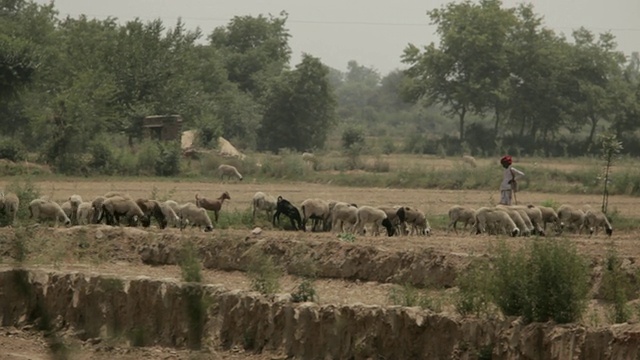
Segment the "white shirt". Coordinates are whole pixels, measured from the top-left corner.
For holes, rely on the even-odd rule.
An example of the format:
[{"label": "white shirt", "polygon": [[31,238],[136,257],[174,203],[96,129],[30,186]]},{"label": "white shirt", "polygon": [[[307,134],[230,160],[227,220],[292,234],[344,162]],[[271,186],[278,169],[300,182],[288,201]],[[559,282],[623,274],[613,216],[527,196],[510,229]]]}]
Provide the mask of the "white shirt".
[{"label": "white shirt", "polygon": [[509,168],[504,169],[503,176],[503,180],[500,186],[500,190],[502,191],[507,190],[511,190],[511,185],[508,183],[515,178],[515,180],[517,180],[525,175],[523,172],[511,166],[507,167]]}]

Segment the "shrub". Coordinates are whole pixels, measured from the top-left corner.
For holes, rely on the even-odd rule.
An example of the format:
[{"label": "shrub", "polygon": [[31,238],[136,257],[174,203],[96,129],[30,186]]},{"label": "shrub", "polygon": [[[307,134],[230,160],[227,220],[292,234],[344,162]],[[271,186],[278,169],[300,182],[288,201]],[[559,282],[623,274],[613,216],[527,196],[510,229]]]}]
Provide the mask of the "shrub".
[{"label": "shrub", "polygon": [[262,252],[260,249],[253,249],[249,255],[250,263],[248,269],[248,275],[251,280],[251,288],[265,295],[276,293],[280,289],[279,281],[283,271],[275,265],[271,257]]},{"label": "shrub", "polygon": [[177,142],[160,142],[158,145],[159,152],[158,156],[155,160],[155,174],[159,176],[174,176],[180,174],[180,163],[181,153],[180,144]]},{"label": "shrub", "polygon": [[457,311],[464,316],[472,314],[479,316],[487,314],[491,303],[491,286],[490,279],[487,275],[489,271],[489,265],[487,261],[477,260],[472,262],[466,270],[456,279],[459,290],[454,299],[454,304]]},{"label": "shrub", "polygon": [[631,316],[631,310],[627,304],[631,290],[631,284],[627,275],[622,268],[622,261],[619,257],[612,244],[607,252],[601,281],[602,285],[601,291],[603,298],[611,303],[611,307],[610,318],[613,323],[622,323],[628,321]]},{"label": "shrub", "polygon": [[94,141],[90,146],[90,151],[91,159],[88,164],[89,169],[97,172],[101,174],[110,175],[112,174],[115,168],[116,161],[115,156],[109,145],[104,141]]},{"label": "shrub", "polygon": [[355,147],[360,147],[364,146],[365,139],[364,132],[364,128],[354,126],[350,126],[344,130],[341,137],[343,149],[347,150],[351,149]]},{"label": "shrub", "polygon": [[578,252],[574,245],[566,239],[560,240],[549,240],[537,239],[528,243],[525,247],[519,250],[508,250],[503,242],[496,259],[493,273],[494,281],[494,294],[497,306],[507,315],[521,315],[528,321],[537,321],[544,322],[552,319],[559,323],[576,322],[581,316],[586,306],[589,278],[589,274],[585,259]]},{"label": "shrub", "polygon": [[197,250],[192,242],[186,242],[183,246],[180,253],[179,264],[181,268],[182,277],[185,282],[202,282],[201,265],[198,258]]},{"label": "shrub", "polygon": [[145,140],[140,145],[139,149],[137,153],[137,165],[138,173],[142,175],[154,175],[156,172],[156,167],[157,161],[160,156],[160,149],[158,143],[150,140]]},{"label": "shrub", "polygon": [[305,278],[298,286],[295,292],[292,293],[292,302],[302,302],[317,301],[317,293],[313,285],[313,280],[311,279]]},{"label": "shrub", "polygon": [[0,159],[6,159],[14,162],[23,161],[26,159],[26,151],[24,147],[20,141],[14,138],[0,138]]},{"label": "shrub", "polygon": [[398,305],[412,307],[416,306],[437,312],[441,312],[441,303],[428,295],[425,290],[419,290],[409,284],[405,284],[401,286],[395,286],[390,289],[388,297],[390,302],[395,305]]}]

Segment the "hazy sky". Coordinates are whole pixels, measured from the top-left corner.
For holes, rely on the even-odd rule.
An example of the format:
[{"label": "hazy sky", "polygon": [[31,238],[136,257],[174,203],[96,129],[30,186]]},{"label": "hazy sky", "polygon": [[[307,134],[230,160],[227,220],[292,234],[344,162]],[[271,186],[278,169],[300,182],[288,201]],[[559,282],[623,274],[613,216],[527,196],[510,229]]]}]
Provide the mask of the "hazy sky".
[{"label": "hazy sky", "polygon": [[[397,0],[393,1],[371,0],[325,0],[321,1],[295,0],[110,0],[106,1],[84,0],[55,0],[55,6],[62,16],[76,17],[81,14],[101,19],[111,16],[117,18],[123,23],[137,17],[144,21],[160,18],[167,27],[173,27],[180,16],[188,28],[200,27],[204,35],[208,35],[215,27],[226,25],[233,16],[268,14],[278,15],[284,9],[289,15],[286,25],[291,35],[289,42],[292,52],[292,66],[298,63],[303,52],[319,57],[326,65],[345,71],[348,60],[355,60],[360,64],[377,69],[383,75],[397,68],[402,68],[400,57],[404,48],[410,43],[420,46],[439,41],[434,35],[435,27],[430,25],[426,12],[450,1],[440,0]],[[619,49],[629,56],[632,51],[640,51],[640,0],[532,0],[535,12],[544,17],[546,26],[564,34],[570,39],[572,30],[582,26],[596,33],[610,31],[615,35]],[[504,7],[512,7],[524,1],[503,0]],[[38,0],[39,4],[50,0]]]}]

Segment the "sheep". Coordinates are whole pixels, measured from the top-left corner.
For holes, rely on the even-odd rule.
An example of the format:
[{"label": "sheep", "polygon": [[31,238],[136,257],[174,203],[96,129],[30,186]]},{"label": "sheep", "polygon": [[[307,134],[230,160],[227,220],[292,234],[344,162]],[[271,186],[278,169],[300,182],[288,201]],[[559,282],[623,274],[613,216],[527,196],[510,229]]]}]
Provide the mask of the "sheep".
[{"label": "sheep", "polygon": [[585,226],[585,214],[583,210],[575,208],[570,205],[560,205],[557,212],[560,223],[561,230],[565,228],[565,227],[572,228],[580,233],[581,233]]},{"label": "sheep", "polygon": [[69,197],[67,201],[62,204],[61,206],[65,213],[70,219],[72,225],[78,225],[77,213],[79,205],[83,202],[82,197],[74,194]]},{"label": "sheep", "polygon": [[331,212],[330,214],[329,202],[321,199],[307,199],[302,202],[301,206],[302,216],[302,227],[306,229],[306,224],[309,219],[313,219],[312,231],[318,231],[317,228],[318,224],[321,224],[322,231],[328,231],[331,227],[330,218]]},{"label": "sheep", "polygon": [[372,234],[375,236],[379,235],[379,229],[380,225],[384,226],[387,230],[387,236],[393,236],[395,232],[395,228],[383,210],[369,206],[363,206],[358,208],[357,213],[357,220],[354,228],[355,233],[360,234],[364,234],[365,225],[368,223],[373,223]]},{"label": "sheep", "polygon": [[78,225],[83,225],[90,224],[92,219],[94,215],[94,209],[92,205],[92,202],[82,202],[78,207],[76,217]]},{"label": "sheep", "polygon": [[532,227],[532,233],[534,233],[541,236],[545,236],[544,222],[543,220],[542,211],[538,207],[531,205],[524,206],[522,205],[513,205],[512,207],[524,212],[528,217],[531,223]]},{"label": "sheep", "polygon": [[0,192],[0,210],[7,216],[8,220],[8,225],[13,225],[17,217],[17,213],[19,208],[19,199],[17,195],[13,193],[9,193],[5,194]]},{"label": "sheep", "polygon": [[210,200],[206,198],[200,198],[196,192],[195,198],[197,206],[214,212],[215,220],[217,224],[219,217],[219,211],[220,211],[225,199],[227,200],[231,200],[229,193],[225,190],[218,198],[214,200]]},{"label": "sheep", "polygon": [[382,210],[386,213],[387,217],[394,227],[395,229],[394,233],[399,235],[406,234],[406,229],[402,229],[403,225],[405,225],[405,211],[403,207],[399,206],[394,207],[384,206],[379,206],[378,209]]},{"label": "sheep", "polygon": [[458,205],[454,205],[448,210],[448,214],[450,222],[447,228],[447,233],[452,227],[457,235],[457,222],[463,222],[464,224],[463,228],[465,231],[467,227],[470,223],[473,226],[475,222],[475,209],[468,207]]},{"label": "sheep", "polygon": [[518,236],[520,230],[506,211],[495,208],[482,207],[477,209],[474,216],[475,220],[476,234],[486,232],[488,226],[496,226],[497,229],[502,230],[506,230],[512,237]]},{"label": "sheep", "polygon": [[346,231],[351,231],[357,220],[357,207],[355,204],[351,204],[343,202],[336,202],[331,208],[331,216],[332,230],[335,231],[339,226],[340,232],[345,232],[344,225],[345,223],[350,224]]},{"label": "sheep", "polygon": [[[181,226],[179,217],[176,212],[177,209],[179,212],[179,205],[175,201],[169,200],[164,202],[159,203],[160,208],[167,222],[167,226],[177,227]],[[171,206],[175,203],[175,207]]]},{"label": "sheep", "polygon": [[466,163],[470,165],[471,167],[475,168],[477,167],[477,163],[475,158],[472,156],[468,155],[464,155],[463,157],[462,155],[462,160]]},{"label": "sheep", "polygon": [[105,196],[97,196],[92,202],[93,214],[90,221],[91,224],[98,224],[103,217],[102,210],[102,205],[106,198]]},{"label": "sheep", "polygon": [[151,223],[151,217],[155,218],[158,223],[159,228],[162,229],[166,228],[167,224],[167,220],[162,210],[158,201],[154,200],[144,199],[140,198],[136,200],[136,204],[138,205],[145,215],[142,224],[145,227],[149,227]]},{"label": "sheep", "polygon": [[277,204],[277,200],[272,196],[262,192],[256,192],[252,199],[252,213],[254,223],[255,221],[257,211],[266,211],[268,219],[271,219],[273,211],[276,210]]},{"label": "sheep", "polygon": [[585,212],[585,222],[587,227],[592,230],[591,234],[595,233],[597,235],[598,228],[600,227],[604,228],[607,235],[610,236],[612,235],[613,229],[606,215],[602,212],[598,210],[590,209]]},{"label": "sheep", "polygon": [[521,212],[516,209],[509,206],[503,205],[496,205],[495,209],[506,212],[510,217],[513,221],[516,226],[519,230],[519,235],[524,236],[530,236],[530,228],[529,224],[531,223],[527,215],[523,212]]},{"label": "sheep", "polygon": [[303,152],[302,156],[302,160],[306,162],[311,162],[312,164],[315,160],[315,156],[313,153],[307,152]]},{"label": "sheep", "polygon": [[122,197],[126,199],[132,199],[132,197],[127,193],[125,193],[117,191],[109,191],[103,196],[106,198],[114,197],[117,196]]},{"label": "sheep", "polygon": [[272,223],[275,228],[276,225],[276,219],[279,222],[280,213],[290,218],[292,228],[295,230],[301,230],[306,231],[305,227],[302,225],[302,221],[299,210],[290,202],[282,197],[283,196],[278,196],[277,200],[276,211],[273,216]]},{"label": "sheep", "polygon": [[[541,211],[543,226],[543,230],[546,231],[547,223],[552,223],[556,231],[560,231],[560,223],[559,218],[557,212],[553,208],[544,206],[536,206]],[[532,207],[535,205],[528,205],[528,207]]]},{"label": "sheep", "polygon": [[123,216],[125,217],[129,226],[136,226],[138,222],[142,220],[143,224],[149,221],[142,210],[131,198],[127,198],[120,196],[115,196],[105,199],[102,205],[102,212],[101,217],[98,222],[105,218],[108,225],[118,225],[120,222],[120,217]]},{"label": "sheep", "polygon": [[405,222],[411,226],[411,230],[410,235],[431,235],[431,229],[425,214],[421,211],[417,209],[409,207],[404,207],[405,218]]},{"label": "sheep", "polygon": [[218,167],[218,172],[220,176],[221,180],[224,180],[224,176],[228,176],[229,180],[233,177],[234,177],[238,178],[241,182],[243,179],[243,177],[235,167],[231,165],[230,165],[223,164]]},{"label": "sheep", "polygon": [[199,207],[195,204],[191,203],[187,203],[180,206],[178,214],[183,224],[182,228],[188,224],[193,226],[204,227],[204,232],[210,232],[214,229],[210,218],[205,208]]},{"label": "sheep", "polygon": [[43,199],[35,199],[29,203],[30,218],[34,218],[38,221],[47,219],[51,219],[55,221],[56,228],[61,219],[65,226],[69,226],[71,222],[69,218],[59,204],[55,202]]}]

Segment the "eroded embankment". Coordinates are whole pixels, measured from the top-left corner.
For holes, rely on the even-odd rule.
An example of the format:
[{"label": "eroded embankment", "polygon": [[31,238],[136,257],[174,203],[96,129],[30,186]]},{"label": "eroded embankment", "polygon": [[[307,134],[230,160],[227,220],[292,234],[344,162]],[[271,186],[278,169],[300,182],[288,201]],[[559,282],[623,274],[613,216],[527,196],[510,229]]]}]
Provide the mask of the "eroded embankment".
[{"label": "eroded embankment", "polygon": [[[427,248],[410,250],[396,250],[331,240],[332,241],[281,239],[262,239],[248,238],[244,240],[228,238],[220,238],[215,240],[198,243],[199,254],[204,267],[210,269],[247,271],[252,261],[253,249],[259,249],[261,253],[270,256],[291,275],[303,275],[311,267],[317,277],[405,284],[410,284],[415,286],[454,287],[456,274],[469,263],[469,257],[465,254],[446,254],[437,252]],[[183,242],[174,242],[170,235],[158,238],[139,247],[140,258],[144,263],[152,265],[173,265],[177,263]]]},{"label": "eroded embankment", "polygon": [[339,358],[395,358],[464,359],[490,355],[494,359],[569,359],[636,358],[640,353],[640,324],[626,324],[591,330],[580,325],[555,326],[551,323],[522,325],[519,321],[465,319],[451,318],[416,308],[353,305],[347,306],[321,306],[311,303],[291,303],[286,296],[270,299],[256,293],[231,291],[219,286],[180,283],[142,278],[127,279],[75,273],[46,272],[41,270],[13,269],[0,271],[0,303],[3,327],[33,323],[46,330],[74,329],[79,336],[126,339],[134,346],[157,345],[172,347],[218,346],[226,349],[237,345],[249,350],[275,353],[297,358],[312,359]]}]

